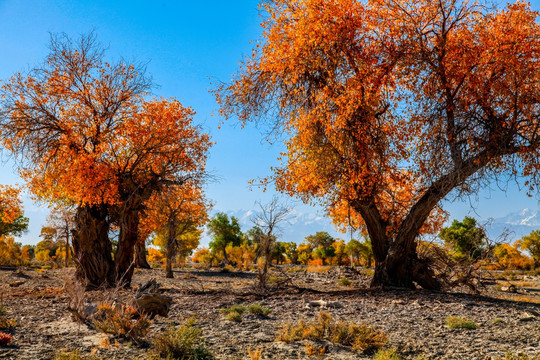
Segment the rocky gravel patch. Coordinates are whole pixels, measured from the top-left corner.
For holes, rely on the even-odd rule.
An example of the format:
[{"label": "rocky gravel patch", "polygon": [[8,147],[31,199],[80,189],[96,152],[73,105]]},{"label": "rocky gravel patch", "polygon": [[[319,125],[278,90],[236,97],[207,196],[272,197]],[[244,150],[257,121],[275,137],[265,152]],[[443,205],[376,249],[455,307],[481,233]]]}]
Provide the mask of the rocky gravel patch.
[{"label": "rocky gravel patch", "polygon": [[[415,359],[421,356],[428,359],[492,359],[510,352],[540,353],[540,293],[534,289],[540,288],[540,280],[535,277],[527,278],[527,293],[517,286],[517,293],[502,292],[500,284],[493,281],[481,296],[462,293],[441,293],[395,290],[383,292],[368,289],[369,273],[334,268],[324,272],[284,271],[274,274],[277,278],[285,275],[290,276],[295,288],[283,285],[265,297],[254,292],[255,273],[244,273],[195,270],[176,271],[174,279],[164,279],[162,270],[137,270],[132,284],[142,284],[154,277],[158,280],[164,293],[174,299],[168,318],[156,317],[151,325],[147,344],[135,344],[124,341],[118,341],[73,320],[67,309],[70,299],[63,290],[63,277],[72,275],[73,269],[48,270],[40,273],[28,268],[18,272],[12,269],[0,270],[0,290],[1,300],[7,310],[6,316],[17,320],[12,343],[7,347],[0,347],[0,359],[51,359],[60,350],[80,350],[82,354],[93,354],[101,358],[130,359],[148,358],[148,351],[152,338],[166,329],[170,323],[179,325],[192,315],[196,317],[210,348],[218,359],[249,359],[247,348],[263,350],[263,359],[307,359],[305,340],[287,344],[275,341],[276,335],[286,322],[296,323],[299,319],[315,320],[320,310],[327,311],[335,320],[367,323],[384,331],[389,337],[389,347],[394,348],[407,359]],[[273,310],[267,318],[244,312],[240,322],[227,321],[220,310],[233,305],[261,304]],[[321,342],[317,346],[327,346],[327,353],[319,358],[326,359],[371,359],[372,355],[360,354],[347,347]],[[478,326],[475,330],[449,329],[445,321],[450,315],[472,320]],[[121,290],[114,294],[116,302],[133,297],[134,290]],[[96,302],[104,296],[103,292],[88,292],[88,302]],[[337,282],[342,276],[354,280],[351,287],[338,286]],[[309,306],[318,300],[327,306]],[[15,286],[9,286],[16,281],[23,282]]]}]

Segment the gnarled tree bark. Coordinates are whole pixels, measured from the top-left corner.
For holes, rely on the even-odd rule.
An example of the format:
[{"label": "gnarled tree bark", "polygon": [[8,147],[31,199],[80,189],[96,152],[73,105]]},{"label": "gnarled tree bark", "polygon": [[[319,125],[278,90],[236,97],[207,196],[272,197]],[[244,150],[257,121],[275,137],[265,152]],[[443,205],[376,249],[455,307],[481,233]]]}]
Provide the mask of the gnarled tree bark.
[{"label": "gnarled tree bark", "polygon": [[113,286],[115,281],[114,266],[111,253],[112,249],[108,234],[109,228],[107,207],[104,205],[82,205],[77,209],[76,216],[76,228],[73,235],[74,260],[76,264],[76,277],[89,289],[93,288]]}]

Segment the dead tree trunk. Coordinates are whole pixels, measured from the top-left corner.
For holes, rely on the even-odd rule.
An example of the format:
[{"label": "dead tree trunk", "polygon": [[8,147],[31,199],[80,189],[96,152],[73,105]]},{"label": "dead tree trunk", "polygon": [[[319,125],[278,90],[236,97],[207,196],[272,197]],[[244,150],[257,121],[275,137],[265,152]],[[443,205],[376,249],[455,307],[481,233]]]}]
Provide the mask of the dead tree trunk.
[{"label": "dead tree trunk", "polygon": [[88,288],[97,288],[103,286],[114,286],[114,266],[111,254],[112,250],[110,241],[108,237],[109,225],[107,217],[107,207],[103,205],[99,206],[84,205],[78,208],[76,214],[76,227],[73,238],[74,259],[76,266],[76,277]]}]

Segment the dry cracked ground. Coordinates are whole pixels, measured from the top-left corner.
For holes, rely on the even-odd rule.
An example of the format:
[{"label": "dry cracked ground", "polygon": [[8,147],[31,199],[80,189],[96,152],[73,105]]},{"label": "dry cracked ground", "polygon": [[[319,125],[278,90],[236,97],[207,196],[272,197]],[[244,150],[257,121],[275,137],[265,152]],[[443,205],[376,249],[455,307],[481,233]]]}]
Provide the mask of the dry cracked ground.
[{"label": "dry cracked ground", "polygon": [[[8,346],[0,347],[0,359],[54,359],[55,355],[63,351],[78,351],[81,355],[107,359],[148,359],[153,337],[165,330],[169,324],[179,325],[194,315],[210,349],[217,359],[250,359],[247,349],[262,349],[262,359],[300,359],[311,358],[307,353],[309,347],[321,348],[326,346],[326,353],[319,359],[370,359],[374,356],[357,352],[348,347],[325,342],[297,341],[287,343],[276,341],[276,336],[286,323],[297,323],[299,319],[315,320],[322,309],[309,305],[311,301],[322,300],[331,305],[324,309],[336,320],[369,324],[385,332],[388,336],[387,347],[395,349],[404,359],[495,359],[505,356],[505,352],[517,353],[521,352],[532,356],[540,353],[540,276],[512,274],[510,278],[495,280],[501,274],[495,274],[480,296],[457,292],[440,293],[421,291],[374,291],[367,288],[370,278],[368,273],[350,271],[345,268],[330,268],[326,271],[310,272],[300,268],[282,273],[289,275],[294,286],[283,285],[266,296],[259,295],[252,289],[257,277],[254,272],[226,272],[191,269],[176,270],[174,279],[165,279],[161,269],[137,270],[133,282],[134,288],[154,277],[160,283],[162,292],[174,299],[168,318],[157,317],[153,320],[145,344],[137,344],[127,341],[118,341],[96,330],[75,321],[67,310],[70,300],[63,288],[65,278],[73,275],[73,268],[43,270],[25,269],[0,269],[0,294],[7,318],[16,320],[16,326],[8,331],[14,338]],[[244,312],[240,322],[228,321],[220,310],[235,305],[245,305],[260,304],[273,310],[268,317],[260,317]],[[473,320],[478,327],[473,330],[448,328],[445,321],[450,315]],[[96,302],[104,297],[103,292],[86,292],[87,303]],[[133,296],[134,290],[123,290],[115,294],[118,302]],[[353,281],[349,286],[339,286],[338,281],[343,276]],[[515,293],[503,292],[509,284],[515,285]]]}]

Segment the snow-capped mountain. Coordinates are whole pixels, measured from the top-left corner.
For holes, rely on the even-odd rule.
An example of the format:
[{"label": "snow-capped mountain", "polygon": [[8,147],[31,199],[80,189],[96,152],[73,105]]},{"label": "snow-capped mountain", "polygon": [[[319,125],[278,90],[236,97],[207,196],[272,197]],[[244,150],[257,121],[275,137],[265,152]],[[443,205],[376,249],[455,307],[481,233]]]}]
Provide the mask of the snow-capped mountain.
[{"label": "snow-capped mountain", "polygon": [[[484,226],[490,239],[497,242],[513,242],[531,233],[531,231],[540,229],[540,213],[538,210],[526,209],[517,212],[513,212],[503,217],[487,220],[478,218],[478,222]],[[278,234],[279,241],[302,243],[306,236],[313,234],[319,231],[326,231],[334,237],[344,239],[348,241],[350,235],[341,233],[337,231],[329,218],[321,214],[315,213],[306,213],[293,210],[287,222],[281,222]],[[238,218],[242,231],[247,231],[254,226],[252,220],[255,211],[250,210],[226,211],[229,216],[234,216]],[[210,240],[207,234],[201,241],[201,245],[206,246]]]},{"label": "snow-capped mountain", "polygon": [[535,210],[526,208],[520,211],[510,213],[503,217],[493,219],[486,227],[489,236],[493,239],[505,240],[500,236],[506,232],[508,234],[507,241],[512,242],[519,239],[524,236],[530,234],[531,231],[540,229],[540,213],[537,209]]}]

